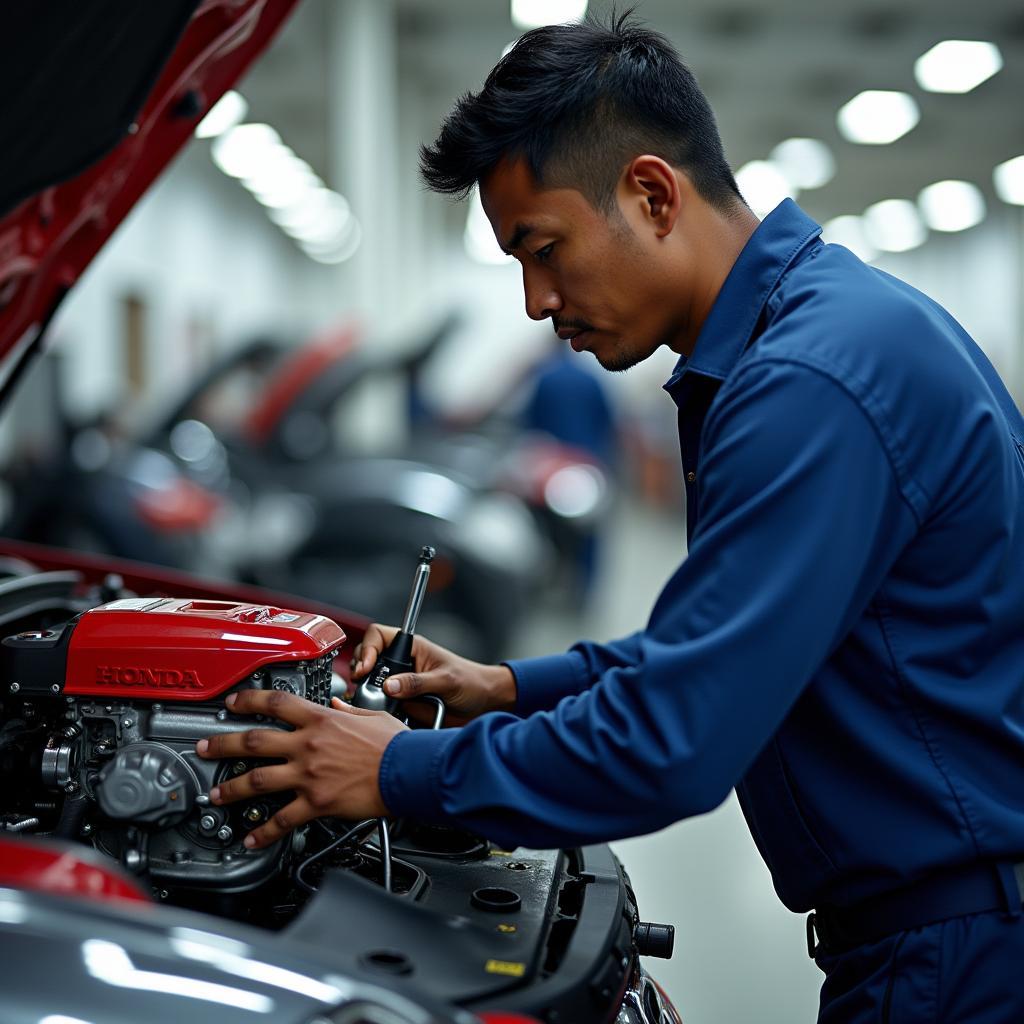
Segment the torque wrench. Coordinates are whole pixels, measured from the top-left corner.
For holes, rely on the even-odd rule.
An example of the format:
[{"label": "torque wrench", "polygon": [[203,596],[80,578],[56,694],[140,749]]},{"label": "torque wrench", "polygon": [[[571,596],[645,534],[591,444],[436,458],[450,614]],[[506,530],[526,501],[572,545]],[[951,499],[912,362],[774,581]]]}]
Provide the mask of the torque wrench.
[{"label": "torque wrench", "polygon": [[370,710],[382,710],[394,714],[400,702],[384,693],[384,684],[390,676],[413,670],[412,648],[417,623],[427,589],[430,572],[430,565],[436,553],[434,547],[424,546],[421,551],[401,628],[382,653],[369,673],[358,685],[350,703],[355,707]]}]

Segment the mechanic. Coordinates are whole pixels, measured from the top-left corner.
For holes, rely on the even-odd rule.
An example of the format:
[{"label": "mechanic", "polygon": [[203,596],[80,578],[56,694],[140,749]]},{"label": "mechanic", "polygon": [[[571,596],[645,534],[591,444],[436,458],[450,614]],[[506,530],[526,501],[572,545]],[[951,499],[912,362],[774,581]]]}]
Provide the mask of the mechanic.
[{"label": "mechanic", "polygon": [[[734,787],[782,901],[793,911],[815,910],[812,953],[824,972],[820,1022],[1024,1021],[1024,919],[1024,422],[985,356],[947,312],[917,291],[819,238],[820,228],[787,200],[760,224],[739,195],[706,100],[670,45],[626,16],[604,25],[594,21],[532,30],[497,64],[479,93],[464,95],[421,160],[428,184],[444,193],[463,195],[476,184],[498,241],[521,262],[528,313],[610,370],[624,370],[666,345],[681,357],[665,389],[678,407],[690,554],[665,585],[645,629],[614,643],[580,642],[566,654],[483,667],[418,639],[415,672],[389,681],[397,696],[439,693],[467,723],[461,729],[410,730],[383,713],[319,708],[282,693],[244,691],[233,703],[234,712],[274,714],[296,728],[219,737],[199,745],[207,757],[260,754],[285,760],[223,784],[213,799],[225,803],[270,790],[293,789],[297,797],[251,839],[259,847],[318,814],[357,818],[381,814],[457,823],[509,846],[561,847],[647,833],[716,807]],[[365,674],[393,632],[375,625],[357,651],[356,675]]]}]

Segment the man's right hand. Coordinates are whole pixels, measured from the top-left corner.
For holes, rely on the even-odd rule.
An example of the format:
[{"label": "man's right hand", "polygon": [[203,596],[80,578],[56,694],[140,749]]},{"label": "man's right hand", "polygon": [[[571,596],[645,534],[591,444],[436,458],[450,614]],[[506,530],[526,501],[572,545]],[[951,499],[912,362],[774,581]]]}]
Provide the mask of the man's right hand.
[{"label": "man's right hand", "polygon": [[[386,681],[385,690],[389,696],[406,699],[432,694],[442,698],[448,710],[447,724],[458,724],[490,711],[500,710],[513,711],[516,699],[515,678],[506,665],[485,665],[459,656],[417,635],[412,648],[414,671],[395,675]],[[382,652],[398,631],[396,627],[375,624],[368,627],[353,659],[353,680],[357,681],[368,673]]]}]

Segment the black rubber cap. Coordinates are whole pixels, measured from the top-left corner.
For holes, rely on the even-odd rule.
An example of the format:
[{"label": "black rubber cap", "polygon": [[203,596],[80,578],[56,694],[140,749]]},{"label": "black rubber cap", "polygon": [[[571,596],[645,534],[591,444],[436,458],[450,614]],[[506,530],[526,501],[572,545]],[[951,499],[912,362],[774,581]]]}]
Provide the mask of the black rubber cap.
[{"label": "black rubber cap", "polygon": [[645,922],[639,922],[634,931],[634,941],[640,955],[669,959],[673,955],[675,932],[674,926]]}]

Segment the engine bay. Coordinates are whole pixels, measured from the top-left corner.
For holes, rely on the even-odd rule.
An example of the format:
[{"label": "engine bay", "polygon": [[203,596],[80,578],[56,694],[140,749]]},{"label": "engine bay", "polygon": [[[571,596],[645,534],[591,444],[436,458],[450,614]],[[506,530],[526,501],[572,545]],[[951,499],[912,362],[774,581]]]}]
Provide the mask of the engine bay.
[{"label": "engine bay", "polygon": [[562,1020],[600,1019],[613,1011],[640,976],[637,952],[667,953],[639,918],[628,879],[606,846],[566,851],[506,851],[465,830],[406,821],[315,819],[266,848],[249,850],[243,838],[291,797],[286,793],[226,806],[210,804],[210,788],[263,762],[253,759],[204,760],[195,753],[196,740],[223,732],[290,728],[274,719],[233,715],[225,705],[227,695],[247,688],[284,690],[324,706],[349,688],[334,663],[347,637],[329,617],[259,603],[137,595],[115,575],[87,586],[81,573],[0,565],[0,832],[88,846],[122,865],[157,902],[254,925],[291,942],[328,950],[398,984],[403,977],[449,1002],[473,1008],[500,996],[503,1007],[563,1012]]}]

